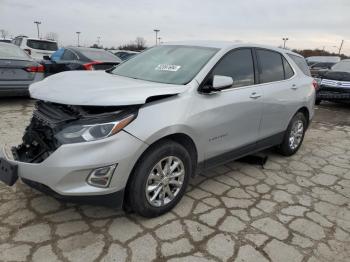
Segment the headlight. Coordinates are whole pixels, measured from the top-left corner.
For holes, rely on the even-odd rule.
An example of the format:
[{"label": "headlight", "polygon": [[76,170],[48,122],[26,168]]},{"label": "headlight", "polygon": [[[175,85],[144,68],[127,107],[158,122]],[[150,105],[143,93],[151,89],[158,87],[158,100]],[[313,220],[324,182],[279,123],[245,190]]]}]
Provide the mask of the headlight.
[{"label": "headlight", "polygon": [[117,133],[134,120],[137,114],[130,114],[116,121],[104,123],[90,124],[78,124],[69,126],[65,128],[54,136],[63,144],[84,142],[93,141],[109,137]]},{"label": "headlight", "polygon": [[320,86],[322,81],[322,79],[320,78],[314,78],[318,85]]}]

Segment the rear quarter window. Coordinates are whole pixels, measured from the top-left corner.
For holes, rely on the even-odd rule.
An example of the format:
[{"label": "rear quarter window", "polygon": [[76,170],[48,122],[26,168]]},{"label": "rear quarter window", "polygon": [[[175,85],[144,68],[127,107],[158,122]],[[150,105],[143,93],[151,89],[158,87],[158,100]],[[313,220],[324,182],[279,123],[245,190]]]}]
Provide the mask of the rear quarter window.
[{"label": "rear quarter window", "polygon": [[295,55],[291,54],[289,54],[287,55],[296,63],[296,64],[303,73],[308,76],[312,76],[311,75],[309,68],[305,59],[305,58]]},{"label": "rear quarter window", "polygon": [[292,68],[286,59],[282,56],[284,69],[285,73],[285,79],[287,79],[291,78],[294,74],[294,72]]}]

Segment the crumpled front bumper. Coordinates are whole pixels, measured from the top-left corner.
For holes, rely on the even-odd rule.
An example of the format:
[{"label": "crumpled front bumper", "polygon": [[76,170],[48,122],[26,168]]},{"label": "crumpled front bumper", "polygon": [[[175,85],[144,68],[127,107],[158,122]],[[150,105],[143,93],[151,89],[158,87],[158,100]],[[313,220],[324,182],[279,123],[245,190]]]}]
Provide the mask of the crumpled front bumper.
[{"label": "crumpled front bumper", "polygon": [[321,86],[317,93],[316,94],[317,99],[330,100],[349,100],[350,102],[350,88],[331,87],[325,86]]},{"label": "crumpled front bumper", "polygon": [[[137,160],[147,147],[147,144],[125,132],[121,131],[120,133],[106,139],[90,142],[63,145],[60,147],[41,163],[27,163],[14,160],[7,150],[0,149],[0,157],[6,162],[16,167],[18,176],[24,180],[31,181],[44,185],[60,195],[67,196],[89,196],[110,194],[119,191],[124,190],[129,176]],[[86,181],[87,177],[94,168],[107,166],[117,164],[111,181],[109,187],[105,188],[91,186]]]}]

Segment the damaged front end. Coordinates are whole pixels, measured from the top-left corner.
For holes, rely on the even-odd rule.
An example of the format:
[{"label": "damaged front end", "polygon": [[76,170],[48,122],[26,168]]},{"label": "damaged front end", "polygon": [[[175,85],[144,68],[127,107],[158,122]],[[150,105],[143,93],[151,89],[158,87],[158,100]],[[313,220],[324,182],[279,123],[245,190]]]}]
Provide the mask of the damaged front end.
[{"label": "damaged front end", "polygon": [[115,134],[137,117],[138,106],[82,106],[58,104],[49,102],[38,101],[35,106],[32,119],[29,125],[25,130],[22,140],[22,144],[12,148],[14,159],[22,162],[33,163],[41,163],[47,158],[63,144],[85,142],[101,139]]}]

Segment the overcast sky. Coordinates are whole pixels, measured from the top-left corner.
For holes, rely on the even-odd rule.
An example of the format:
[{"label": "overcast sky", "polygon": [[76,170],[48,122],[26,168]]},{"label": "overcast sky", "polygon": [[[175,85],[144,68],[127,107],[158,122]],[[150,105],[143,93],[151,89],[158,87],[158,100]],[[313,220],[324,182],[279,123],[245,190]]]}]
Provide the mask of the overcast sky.
[{"label": "overcast sky", "polygon": [[38,0],[0,0],[0,29],[6,29],[12,35],[24,34],[32,37],[36,37],[36,28],[33,21],[38,20],[42,22],[40,29],[43,37],[48,32],[58,33],[60,45],[76,44],[76,31],[81,31],[81,44],[86,45],[91,45],[97,42],[97,37],[101,36],[101,44],[108,47],[127,43],[138,36],[145,37],[148,46],[155,44],[153,28],[158,28],[163,41],[190,40],[241,40],[245,42],[262,43],[277,46],[282,44],[282,37],[288,37],[287,46],[291,48],[324,48],[330,51],[336,51],[335,46],[339,46],[342,39],[345,39],[344,52],[350,56],[350,0],[224,0],[133,0],[129,1],[121,0],[62,0],[58,1]]}]

